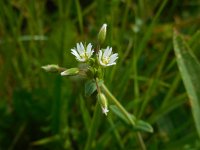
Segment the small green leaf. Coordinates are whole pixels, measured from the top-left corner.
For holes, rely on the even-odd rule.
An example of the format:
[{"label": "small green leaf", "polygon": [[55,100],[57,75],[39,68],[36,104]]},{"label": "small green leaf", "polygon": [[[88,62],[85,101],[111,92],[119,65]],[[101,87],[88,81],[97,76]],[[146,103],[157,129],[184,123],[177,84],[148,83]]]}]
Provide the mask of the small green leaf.
[{"label": "small green leaf", "polygon": [[[152,126],[148,123],[142,120],[137,120],[135,116],[131,114],[129,114],[133,120],[133,121],[137,123],[133,126],[134,130],[139,130],[148,132],[152,133],[153,131],[153,130]],[[128,119],[124,115],[115,105],[111,105],[110,108],[116,115],[124,121],[126,122],[124,123],[130,124]]]},{"label": "small green leaf", "polygon": [[[92,95],[96,90],[97,90],[95,81],[94,80],[90,80],[86,82],[85,85],[85,95],[88,96]],[[100,88],[103,83],[103,80],[99,80],[98,83],[98,85]]]},{"label": "small green leaf", "polygon": [[136,129],[148,132],[153,133],[153,129],[151,125],[148,123],[142,120],[138,120],[137,122],[136,120],[136,126],[135,127]]},{"label": "small green leaf", "polygon": [[96,88],[97,90],[96,85],[94,80],[90,80],[86,82],[85,85],[85,95],[88,96],[92,95],[96,90]]}]

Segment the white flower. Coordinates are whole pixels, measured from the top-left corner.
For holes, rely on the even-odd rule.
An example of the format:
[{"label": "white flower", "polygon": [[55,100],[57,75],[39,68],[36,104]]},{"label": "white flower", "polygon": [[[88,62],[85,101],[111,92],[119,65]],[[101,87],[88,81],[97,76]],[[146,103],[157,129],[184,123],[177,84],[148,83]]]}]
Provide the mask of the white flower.
[{"label": "white flower", "polygon": [[90,42],[87,46],[87,48],[84,47],[82,43],[82,42],[78,43],[77,42],[77,47],[73,49],[71,49],[71,53],[75,56],[78,61],[82,62],[86,62],[92,55],[94,51],[93,49],[92,51],[92,46]]},{"label": "white flower", "polygon": [[109,111],[107,107],[101,107],[102,109],[102,113],[104,113],[107,117],[107,114]]},{"label": "white flower", "polygon": [[108,46],[103,53],[102,50],[100,50],[98,56],[98,60],[100,64],[101,65],[105,67],[108,66],[115,65],[116,64],[115,60],[116,61],[117,58],[118,60],[118,53],[112,54],[112,47],[109,48]]}]

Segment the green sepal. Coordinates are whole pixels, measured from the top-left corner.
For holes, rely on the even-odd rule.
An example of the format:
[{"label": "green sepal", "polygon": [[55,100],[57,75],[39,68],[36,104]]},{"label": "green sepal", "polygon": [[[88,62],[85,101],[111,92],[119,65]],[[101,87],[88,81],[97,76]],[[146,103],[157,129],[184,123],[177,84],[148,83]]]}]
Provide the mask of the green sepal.
[{"label": "green sepal", "polygon": [[98,34],[98,42],[99,44],[103,44],[104,40],[105,41],[107,29],[107,24],[103,24]]},{"label": "green sepal", "polygon": [[43,69],[48,72],[57,72],[61,69],[60,68],[59,66],[54,64],[49,64],[51,65],[47,65],[40,67]]},{"label": "green sepal", "polygon": [[62,72],[61,73],[62,76],[70,76],[77,75],[79,72],[80,71],[79,68],[72,68],[68,69]]},{"label": "green sepal", "polygon": [[99,67],[96,71],[96,77],[100,79],[103,79],[103,75],[104,76],[102,68]]},{"label": "green sepal", "polygon": [[97,97],[98,101],[103,108],[107,108],[108,104],[106,96],[102,93],[98,93]]},{"label": "green sepal", "polygon": [[94,78],[95,70],[93,67],[88,67],[88,69],[87,74],[88,78]]}]

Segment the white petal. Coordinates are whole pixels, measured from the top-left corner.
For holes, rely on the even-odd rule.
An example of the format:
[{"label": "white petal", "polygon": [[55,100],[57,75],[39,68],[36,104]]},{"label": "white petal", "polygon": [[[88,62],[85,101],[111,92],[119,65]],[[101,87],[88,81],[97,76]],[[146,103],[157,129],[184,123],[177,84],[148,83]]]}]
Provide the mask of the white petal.
[{"label": "white petal", "polygon": [[87,60],[85,58],[81,58],[77,51],[73,49],[71,49],[71,53],[75,56],[77,60],[81,62],[85,62]]},{"label": "white petal", "polygon": [[103,57],[108,57],[108,55],[107,55],[109,51],[109,47],[107,47],[104,52],[103,55]]},{"label": "white petal", "polygon": [[87,46],[87,53],[90,53],[91,52],[92,44],[90,42]]},{"label": "white petal", "polygon": [[98,57],[98,58],[100,65],[105,66],[107,65],[103,63],[102,60],[102,50],[99,50]]},{"label": "white petal", "polygon": [[92,49],[92,46],[90,42],[87,46],[87,50],[86,53],[89,58],[92,54],[93,53],[91,49]]},{"label": "white petal", "polygon": [[87,53],[88,58],[90,58],[93,54],[94,51],[93,50],[89,53]]},{"label": "white petal", "polygon": [[80,55],[84,53],[84,52],[81,48],[80,44],[78,42],[77,44],[77,50]]},{"label": "white petal", "polygon": [[118,53],[115,53],[110,56],[112,57],[118,57]]},{"label": "white petal", "polygon": [[116,65],[116,63],[115,62],[113,63],[110,64],[110,63],[105,66],[108,66]]},{"label": "white petal", "polygon": [[110,56],[112,52],[112,47],[110,47],[107,53],[107,56]]},{"label": "white petal", "polygon": [[106,116],[109,111],[107,107],[103,108],[105,107],[102,107],[102,114],[103,112]]},{"label": "white petal", "polygon": [[112,55],[111,55],[109,63],[111,63],[115,62],[116,59],[118,59],[118,54],[116,53]]},{"label": "white petal", "polygon": [[83,42],[80,42],[80,46],[82,51],[85,52],[85,49],[82,43]]},{"label": "white petal", "polygon": [[77,51],[73,49],[71,49],[71,52],[78,60],[80,57]]}]

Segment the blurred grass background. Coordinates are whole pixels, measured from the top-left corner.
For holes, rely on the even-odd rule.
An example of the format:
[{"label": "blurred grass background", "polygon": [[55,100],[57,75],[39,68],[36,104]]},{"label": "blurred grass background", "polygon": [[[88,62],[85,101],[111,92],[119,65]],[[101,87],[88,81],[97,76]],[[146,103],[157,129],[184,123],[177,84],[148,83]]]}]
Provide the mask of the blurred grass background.
[{"label": "blurred grass background", "polygon": [[[84,97],[84,80],[76,78],[64,78],[56,74],[49,74],[42,71],[41,66],[48,64],[57,64],[67,68],[74,67],[78,64],[70,53],[70,49],[74,47],[77,42],[91,42],[95,44],[98,31],[103,23],[108,23],[108,33],[106,42],[102,47],[112,46],[114,51],[120,54],[117,65],[106,69],[105,82],[107,86],[128,111],[140,118],[152,124],[154,128],[154,133],[142,133],[147,149],[154,150],[177,150],[181,149],[188,150],[200,150],[199,138],[196,129],[196,125],[191,114],[191,106],[176,63],[176,58],[173,50],[172,35],[174,26],[180,32],[184,34],[184,38],[189,44],[194,54],[200,58],[200,32],[198,32],[200,24],[200,0],[138,0],[134,1],[130,0],[30,0],[0,0],[0,6],[0,150],[19,150],[24,149],[31,150],[35,149],[40,150],[50,149],[54,150],[67,149],[77,150],[82,149],[85,145],[96,100],[95,94],[90,97]],[[135,131],[111,112],[108,118],[102,114],[97,133],[92,145],[93,149],[139,149]]]}]

